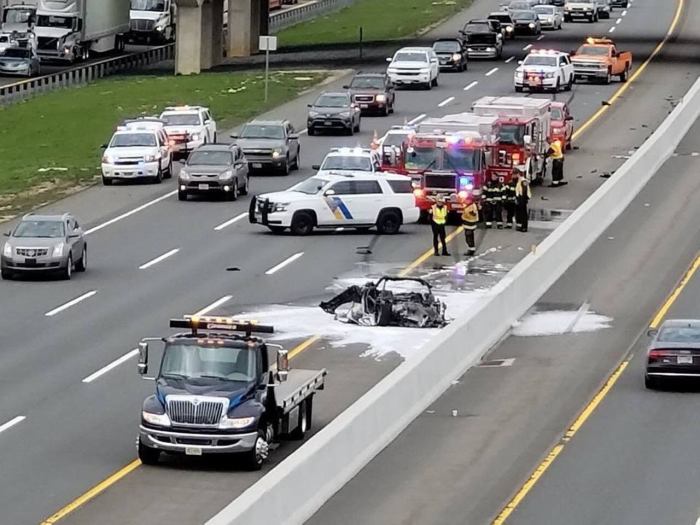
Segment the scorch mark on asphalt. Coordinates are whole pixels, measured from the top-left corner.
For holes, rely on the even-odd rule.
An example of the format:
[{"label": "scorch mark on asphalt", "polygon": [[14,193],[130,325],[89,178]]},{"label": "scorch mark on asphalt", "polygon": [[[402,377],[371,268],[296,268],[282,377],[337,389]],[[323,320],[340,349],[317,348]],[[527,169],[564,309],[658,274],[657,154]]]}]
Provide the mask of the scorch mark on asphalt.
[{"label": "scorch mark on asphalt", "polygon": [[90,383],[101,376],[137,355],[139,351],[138,349],[134,349],[99,370],[88,376],[81,381],[84,383]]},{"label": "scorch mark on asphalt", "polygon": [[264,273],[267,275],[272,275],[280,270],[298,259],[303,256],[304,252],[299,252],[289,257],[280,263],[271,268]]},{"label": "scorch mark on asphalt", "polygon": [[93,296],[97,293],[97,290],[92,290],[66,303],[51,310],[44,315],[48,317],[51,317],[89,298]]},{"label": "scorch mark on asphalt", "polygon": [[228,220],[214,228],[215,231],[220,231],[229,226],[243,219],[247,216],[248,216],[248,213],[241,213],[241,214]]},{"label": "scorch mark on asphalt", "polygon": [[0,426],[0,433],[1,433],[7,430],[21,422],[25,420],[27,418],[24,416],[18,416],[1,425]]},{"label": "scorch mark on asphalt", "polygon": [[174,255],[180,251],[180,248],[175,248],[139,266],[139,269],[143,270],[151,267]]},{"label": "scorch mark on asphalt", "polygon": [[231,295],[227,295],[215,301],[211,304],[200,310],[192,315],[196,316],[200,316],[205,315],[210,312],[222,305],[231,300],[233,296]]}]

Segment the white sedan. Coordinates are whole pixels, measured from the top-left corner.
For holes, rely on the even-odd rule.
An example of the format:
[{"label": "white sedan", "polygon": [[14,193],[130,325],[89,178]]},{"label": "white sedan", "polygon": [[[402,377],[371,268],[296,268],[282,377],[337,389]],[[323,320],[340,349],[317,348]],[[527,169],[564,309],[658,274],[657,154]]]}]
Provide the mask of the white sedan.
[{"label": "white sedan", "polygon": [[558,7],[550,5],[537,5],[532,9],[537,13],[542,29],[549,29],[558,30],[562,29],[563,21],[563,14]]}]

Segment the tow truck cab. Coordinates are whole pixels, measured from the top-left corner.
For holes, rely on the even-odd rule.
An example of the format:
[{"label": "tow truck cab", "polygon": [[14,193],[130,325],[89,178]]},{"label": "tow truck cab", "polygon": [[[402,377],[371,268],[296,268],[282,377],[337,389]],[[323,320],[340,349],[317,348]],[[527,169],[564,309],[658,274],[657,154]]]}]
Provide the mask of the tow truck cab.
[{"label": "tow truck cab", "polygon": [[371,147],[380,154],[380,171],[407,175],[404,163],[406,154],[410,139],[415,133],[415,127],[407,125],[395,125],[380,139],[375,138],[372,143]]},{"label": "tow truck cab", "polygon": [[[139,459],[146,464],[157,464],[161,452],[198,456],[217,453],[240,454],[247,467],[254,470],[259,469],[268,457],[272,443],[283,438],[303,439],[311,424],[313,394],[324,387],[326,370],[289,370],[287,352],[280,346],[267,343],[253,333],[273,333],[273,327],[224,317],[192,317],[170,320],[171,328],[189,328],[188,332],[160,338],[144,338],[139,344],[138,372],[155,383],[155,393],[144,400],[137,444]],[[158,373],[153,377],[148,377],[149,342],[163,343],[163,353]],[[276,364],[270,364],[269,350],[277,348]]]}]

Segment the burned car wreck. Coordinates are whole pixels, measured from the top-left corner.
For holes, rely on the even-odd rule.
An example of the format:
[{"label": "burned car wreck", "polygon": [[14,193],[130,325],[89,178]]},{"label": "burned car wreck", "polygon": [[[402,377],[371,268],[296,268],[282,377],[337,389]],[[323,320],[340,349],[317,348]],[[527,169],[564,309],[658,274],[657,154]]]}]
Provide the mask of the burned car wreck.
[{"label": "burned car wreck", "polygon": [[447,323],[445,317],[446,305],[433,295],[431,285],[422,279],[414,278],[385,277],[375,282],[371,281],[362,286],[351,286],[333,298],[318,305],[326,312],[334,315],[340,321],[365,326],[393,326],[427,328],[444,327]]}]

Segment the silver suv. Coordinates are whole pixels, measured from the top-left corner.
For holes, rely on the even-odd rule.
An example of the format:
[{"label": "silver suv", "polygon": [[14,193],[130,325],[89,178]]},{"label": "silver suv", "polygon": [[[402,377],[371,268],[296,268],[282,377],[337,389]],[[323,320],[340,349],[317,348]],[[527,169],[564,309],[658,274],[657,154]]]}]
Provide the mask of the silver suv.
[{"label": "silver suv", "polygon": [[47,215],[29,214],[24,216],[14,230],[5,234],[8,239],[4,244],[0,261],[0,266],[2,279],[10,279],[21,273],[49,272],[58,274],[65,279],[70,279],[74,270],[81,272],[86,270],[87,262],[87,246],[82,229],[73,215],[65,213],[61,215]]}]

